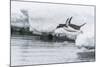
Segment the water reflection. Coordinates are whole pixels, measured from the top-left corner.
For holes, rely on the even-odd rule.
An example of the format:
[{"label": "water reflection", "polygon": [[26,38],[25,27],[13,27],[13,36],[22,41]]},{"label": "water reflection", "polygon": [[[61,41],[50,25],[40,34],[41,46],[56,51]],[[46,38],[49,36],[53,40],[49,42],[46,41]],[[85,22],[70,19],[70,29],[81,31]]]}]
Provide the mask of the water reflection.
[{"label": "water reflection", "polygon": [[[81,52],[82,50],[77,48],[74,44],[75,43],[67,42],[68,41],[62,42],[44,42],[39,40],[33,39],[36,37],[32,36],[12,36],[11,39],[11,64],[12,66],[17,65],[25,65],[40,64],[44,64],[55,63],[59,63],[72,62],[87,61],[93,61],[94,59],[94,52],[90,52],[84,53],[86,52]],[[90,57],[91,55],[91,59]]]}]

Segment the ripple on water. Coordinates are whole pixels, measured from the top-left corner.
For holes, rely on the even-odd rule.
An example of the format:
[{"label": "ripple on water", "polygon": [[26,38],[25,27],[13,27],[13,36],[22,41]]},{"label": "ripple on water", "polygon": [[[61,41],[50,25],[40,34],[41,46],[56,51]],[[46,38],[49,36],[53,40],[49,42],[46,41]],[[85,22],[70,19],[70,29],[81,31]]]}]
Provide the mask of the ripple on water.
[{"label": "ripple on water", "polygon": [[[75,45],[74,43],[66,42],[68,41],[62,42],[45,42],[37,40],[35,40],[33,36],[31,37],[32,36],[26,37],[28,36],[23,37],[19,36],[21,37],[16,36],[18,37],[13,36],[15,37],[11,37],[11,63],[12,67],[14,65],[24,65],[37,64],[41,64],[56,63],[61,63],[70,62],[85,61],[91,61],[91,59],[94,59],[94,56],[91,55],[94,55],[94,53],[90,52],[92,53],[81,52],[80,53],[81,49],[78,49]],[[91,58],[86,56],[93,56]]]}]

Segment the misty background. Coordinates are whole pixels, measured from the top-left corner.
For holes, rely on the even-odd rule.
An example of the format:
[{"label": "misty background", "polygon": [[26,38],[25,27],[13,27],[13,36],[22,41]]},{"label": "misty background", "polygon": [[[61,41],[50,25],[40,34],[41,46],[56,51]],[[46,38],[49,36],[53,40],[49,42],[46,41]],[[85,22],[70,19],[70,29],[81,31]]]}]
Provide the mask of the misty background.
[{"label": "misty background", "polygon": [[12,1],[11,4],[11,20],[12,22],[10,23],[16,23],[16,25],[21,27],[22,26],[24,25],[20,23],[23,23],[21,22],[16,22],[16,20],[21,19],[19,20],[24,20],[25,16],[26,17],[22,12],[21,14],[21,10],[26,10],[28,12],[29,18],[30,31],[34,31],[34,29],[36,29],[41,32],[49,32],[55,29],[57,25],[61,23],[65,23],[68,17],[74,16],[73,17],[73,18],[71,22],[72,23],[78,25],[80,25],[84,23],[86,23],[88,24],[84,26],[83,30],[85,30],[85,32],[88,28],[88,31],[93,33],[94,31],[94,20],[95,22],[94,15],[94,7],[92,6],[86,6],[72,5],[56,4],[41,3],[27,2],[22,2]]}]

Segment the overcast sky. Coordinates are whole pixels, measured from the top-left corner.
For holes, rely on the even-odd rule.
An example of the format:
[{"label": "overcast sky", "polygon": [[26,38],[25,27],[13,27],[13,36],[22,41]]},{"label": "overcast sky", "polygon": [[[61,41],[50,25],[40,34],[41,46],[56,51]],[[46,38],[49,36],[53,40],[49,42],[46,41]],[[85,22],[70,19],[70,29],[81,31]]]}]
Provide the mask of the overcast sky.
[{"label": "overcast sky", "polygon": [[27,10],[30,18],[29,17],[30,21],[30,24],[34,27],[32,28],[36,28],[43,31],[47,31],[49,29],[53,29],[60,23],[65,23],[66,19],[69,17],[73,16],[72,23],[80,25],[80,24],[85,23],[85,22],[90,24],[94,24],[94,7],[92,6],[86,6],[72,5],[56,4],[41,3],[29,2],[24,2],[12,1],[11,4],[11,13],[20,14],[18,15],[22,14],[20,12],[21,9],[23,9]]}]

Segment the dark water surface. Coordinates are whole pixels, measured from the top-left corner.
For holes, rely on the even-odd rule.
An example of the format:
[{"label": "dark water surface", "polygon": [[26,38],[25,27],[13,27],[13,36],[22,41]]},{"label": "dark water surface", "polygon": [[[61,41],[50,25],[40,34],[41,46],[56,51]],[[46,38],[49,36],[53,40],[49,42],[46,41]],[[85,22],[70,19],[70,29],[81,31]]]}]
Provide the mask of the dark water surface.
[{"label": "dark water surface", "polygon": [[11,64],[12,66],[17,65],[29,65],[40,64],[44,64],[59,63],[75,62],[86,61],[94,61],[94,53],[93,49],[92,51],[85,51],[82,49],[77,48],[75,45],[75,43],[67,42],[68,41],[60,42],[45,42],[41,40],[36,40],[39,39],[37,36],[30,36],[22,35],[24,36],[20,35],[20,36],[18,35],[14,36],[16,35],[12,36],[11,37]]}]

